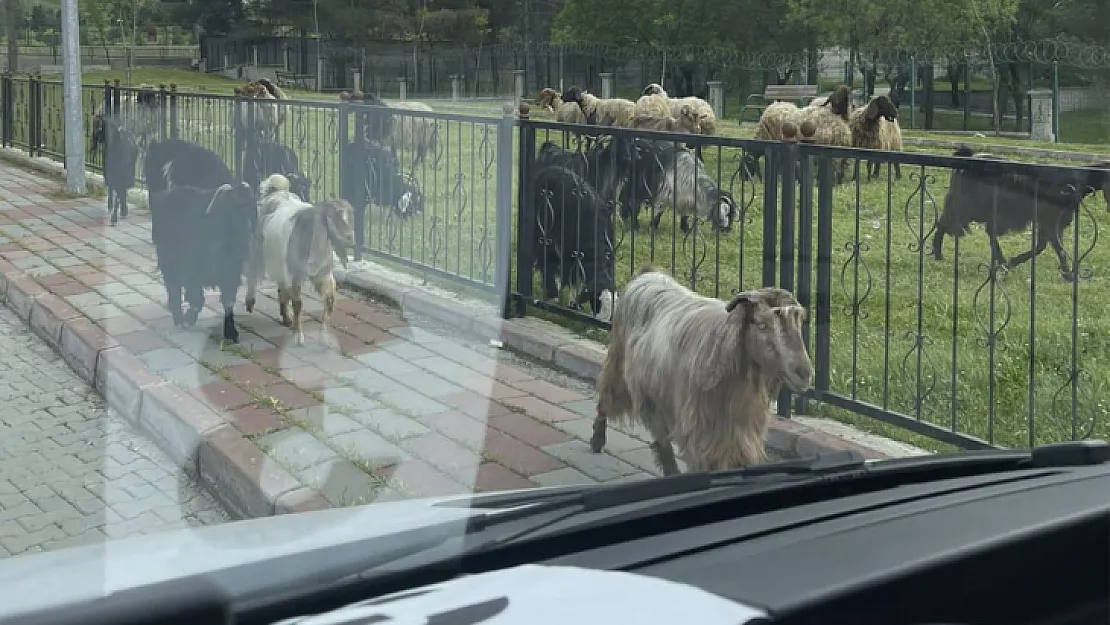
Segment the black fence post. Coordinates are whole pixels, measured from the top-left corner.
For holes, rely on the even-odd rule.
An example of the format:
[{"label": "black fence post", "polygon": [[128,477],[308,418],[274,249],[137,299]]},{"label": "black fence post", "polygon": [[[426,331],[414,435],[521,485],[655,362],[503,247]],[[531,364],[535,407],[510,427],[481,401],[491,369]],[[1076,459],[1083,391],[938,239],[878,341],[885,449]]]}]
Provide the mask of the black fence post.
[{"label": "black fence post", "polygon": [[535,129],[527,120],[526,116],[522,116],[519,128],[518,199],[516,280],[516,316],[521,317],[525,316],[528,302],[533,298],[533,273],[537,207],[533,205],[532,194],[535,153]]},{"label": "black fence post", "polygon": [[[781,219],[779,288],[794,292],[795,252],[795,222],[797,206],[796,198],[797,182],[797,163],[799,151],[797,145],[798,126],[790,122],[785,122],[782,127],[783,142],[780,148],[781,161],[780,161],[782,181],[780,215]],[[791,415],[791,392],[783,387],[777,400],[777,415],[788,419]]]},{"label": "black fence post", "polygon": [[6,72],[3,76],[0,76],[0,111],[2,111],[2,115],[0,115],[0,147],[10,147],[12,139],[12,135],[11,124],[13,116],[12,111],[12,78],[10,74]]},{"label": "black fence post", "polygon": [[167,136],[167,120],[169,119],[168,108],[168,92],[166,84],[162,83],[159,86],[159,96],[158,100],[159,108],[159,129],[158,140],[165,140]]},{"label": "black fence post", "polygon": [[823,156],[817,163],[817,184],[818,190],[817,213],[817,270],[814,359],[815,377],[815,388],[819,391],[827,391],[830,386],[830,341],[831,303],[831,269],[834,171],[832,160]]},{"label": "black fence post", "polygon": [[[337,108],[338,160],[338,185],[340,197],[350,202],[354,195],[351,188],[353,183],[352,178],[350,158],[350,105],[345,93],[341,95]],[[353,227],[355,234],[354,257],[355,261],[362,261],[362,254],[365,243],[365,215],[366,209],[365,205],[353,206]]]},{"label": "black fence post", "polygon": [[29,103],[28,118],[28,152],[31,157],[40,156],[42,143],[39,130],[41,125],[41,84],[37,76],[31,75],[29,78],[29,88],[28,99]]},{"label": "black fence post", "polygon": [[177,85],[174,83],[170,83],[170,92],[168,97],[169,101],[169,119],[170,137],[173,139],[179,139],[180,134],[179,125],[179,105],[177,93]]},{"label": "black fence post", "polygon": [[777,248],[778,193],[780,152],[783,146],[779,144],[771,144],[765,152],[764,179],[763,234],[763,250],[762,287],[774,286],[776,279],[775,273],[778,265]]},{"label": "black fence post", "polygon": [[[497,252],[495,262],[495,289],[501,299],[499,303],[501,318],[510,318],[512,296],[511,277],[512,247],[512,220],[513,210],[512,199],[514,131],[516,125],[511,104],[506,104],[503,109],[504,114],[498,125],[496,160],[496,230]],[[528,120],[529,106],[522,102],[519,106],[519,119]]]},{"label": "black fence post", "polygon": [[[233,123],[233,146],[234,154],[232,159],[233,163],[234,173],[237,179],[242,180],[242,156],[245,150],[244,143],[246,139],[243,135],[243,123],[244,125],[243,113],[244,103],[248,100],[243,97],[240,89],[236,88],[235,98],[233,100],[233,109],[232,113]],[[249,116],[252,111],[247,111]]]},{"label": "black fence post", "polygon": [[[797,253],[798,263],[796,297],[798,301],[807,311],[811,310],[812,299],[813,247],[813,197],[814,175],[813,159],[804,148],[800,148],[799,194],[797,232],[798,236]],[[812,123],[806,122],[801,125],[801,144],[814,145],[816,128]],[[811,318],[807,316],[802,329],[803,341],[809,353],[813,355],[813,348],[810,340]],[[800,414],[807,414],[808,408],[806,397],[801,395],[795,397],[794,411]]]}]

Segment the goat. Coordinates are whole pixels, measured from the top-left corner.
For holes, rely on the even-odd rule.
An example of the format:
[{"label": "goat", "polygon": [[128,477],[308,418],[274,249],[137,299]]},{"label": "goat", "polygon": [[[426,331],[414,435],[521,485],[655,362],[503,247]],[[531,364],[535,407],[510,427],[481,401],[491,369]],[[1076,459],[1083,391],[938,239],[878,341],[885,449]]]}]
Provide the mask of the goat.
[{"label": "goat", "polygon": [[[286,108],[266,100],[288,100],[288,97],[282,89],[266,78],[259,78],[242,87],[235,87],[235,95],[252,101],[240,102],[240,111],[239,130],[244,137],[254,137],[265,140],[276,141],[278,130],[286,120]],[[254,120],[253,129],[250,125],[250,111],[253,106]]]},{"label": "goat", "polygon": [[[224,312],[223,339],[238,343],[239,335],[234,322],[233,308],[246,261],[250,253],[253,234],[258,223],[254,196],[248,184],[243,182],[237,184],[223,183],[216,189],[174,184],[168,188],[153,192],[150,197],[153,242],[156,250],[158,264],[167,293],[169,310],[176,327],[190,327],[194,325],[204,304],[204,287],[218,288]],[[182,290],[190,308],[183,315]]]},{"label": "goat", "polygon": [[[144,160],[144,177],[149,195],[168,190],[173,186],[185,185],[205,189],[215,188],[225,184],[234,184],[235,180],[228,168],[217,154],[201,146],[178,139],[166,139],[152,143],[148,148]],[[156,236],[156,227],[152,219],[152,237]]]},{"label": "goat", "polygon": [[146,143],[148,136],[157,132],[162,121],[161,112],[162,94],[155,90],[152,85],[142,84],[137,91],[120,94],[118,103],[113,103],[107,110],[104,102],[98,104],[93,113],[90,143],[90,150],[96,154],[105,141],[106,118],[111,117],[115,119],[118,126],[133,134],[136,140],[136,145],[142,146]]},{"label": "goat", "polygon": [[[1050,244],[1057,256],[1061,275],[1067,281],[1073,277],[1061,239],[1062,233],[1074,220],[1081,202],[1100,187],[1109,212],[1110,205],[1110,161],[1089,165],[1091,171],[1075,183],[1057,180],[1050,180],[1027,174],[985,172],[972,169],[959,169],[952,172],[943,210],[936,222],[932,248],[934,259],[942,260],[942,243],[945,234],[958,238],[963,236],[971,223],[983,224],[990,239],[992,263],[1011,269],[1040,254]],[[1000,247],[998,237],[1026,229],[1036,221],[1034,248],[1007,260]],[[989,154],[976,154],[967,146],[955,149],[954,156],[988,158]]]},{"label": "goat", "polygon": [[765,460],[765,438],[771,401],[783,386],[799,394],[808,388],[813,371],[801,333],[805,310],[788,291],[771,287],[738,293],[728,303],[694,293],[669,276],[649,266],[641,269],[627,285],[613,314],[610,346],[597,381],[598,403],[590,445],[595,454],[605,447],[607,423],[637,421],[651,432],[653,455],[665,475],[679,474],[672,443],[676,446],[691,472],[721,470],[760,463]]},{"label": "goat", "polygon": [[114,116],[102,120],[104,150],[103,161],[104,182],[107,189],[107,208],[111,225],[116,225],[121,216],[126,218],[128,214],[127,198],[128,192],[135,182],[137,161],[139,156],[138,140],[134,133],[128,130]]},{"label": "goat", "polygon": [[739,212],[731,193],[719,188],[694,152],[670,142],[635,139],[632,143],[633,155],[624,162],[635,162],[634,171],[626,172],[630,183],[626,184],[621,194],[621,203],[627,217],[631,217],[634,229],[638,229],[638,209],[645,200],[653,205],[652,228],[657,228],[668,206],[672,206],[681,219],[681,229],[685,233],[690,231],[689,217],[695,215],[709,220],[717,230],[728,231]]},{"label": "goat", "polygon": [[[289,191],[289,181],[277,173],[263,182],[265,195],[260,203],[261,265],[266,275],[277,282],[279,307],[282,323],[292,329],[297,347],[305,344],[301,316],[302,308],[301,289],[304,282],[309,280],[324,300],[320,341],[326,345],[331,344],[328,331],[336,297],[336,284],[333,275],[333,251],[346,267],[347,249],[354,246],[354,233],[350,223],[351,205],[343,199],[330,200],[314,205],[305,202]],[[253,308],[255,286],[249,277],[247,298]]]},{"label": "goat", "polygon": [[617,190],[621,183],[627,181],[627,174],[630,170],[631,163],[627,159],[628,150],[623,148],[622,140],[615,139],[602,145],[597,145],[584,152],[566,150],[551,141],[545,141],[540,147],[534,165],[536,169],[553,165],[566,167],[588,182],[611,209],[615,202]]},{"label": "goat", "polygon": [[613,231],[612,212],[593,187],[582,177],[567,167],[552,165],[539,168],[534,175],[533,199],[539,238],[549,242],[547,249],[534,252],[534,266],[543,276],[545,299],[555,298],[558,293],[554,279],[558,273],[561,286],[577,285],[582,287],[572,302],[576,308],[589,299],[595,316],[601,312],[601,296],[604,291],[615,292],[615,258],[613,252]]},{"label": "goat", "polygon": [[[357,126],[362,129],[356,136],[387,145],[394,151],[400,147],[415,152],[414,165],[423,161],[429,153],[435,155],[439,148],[439,123],[433,118],[417,115],[421,113],[433,113],[433,109],[425,103],[414,101],[402,101],[389,105],[372,93],[355,91],[346,100],[370,105],[356,112]],[[395,115],[397,110],[409,112]]]},{"label": "goat", "polygon": [[262,180],[271,174],[278,173],[283,174],[290,182],[291,190],[306,202],[310,201],[311,182],[301,169],[298,156],[293,150],[286,146],[276,142],[252,138],[248,139],[242,167],[243,177],[253,188],[258,188]]},{"label": "goat", "polygon": [[421,214],[426,206],[424,194],[414,177],[401,171],[395,155],[377,142],[364,139],[357,139],[349,144],[344,165],[347,169],[344,178],[346,188],[341,193],[353,207],[361,208],[370,204],[375,204],[385,207],[395,215],[403,218]]}]

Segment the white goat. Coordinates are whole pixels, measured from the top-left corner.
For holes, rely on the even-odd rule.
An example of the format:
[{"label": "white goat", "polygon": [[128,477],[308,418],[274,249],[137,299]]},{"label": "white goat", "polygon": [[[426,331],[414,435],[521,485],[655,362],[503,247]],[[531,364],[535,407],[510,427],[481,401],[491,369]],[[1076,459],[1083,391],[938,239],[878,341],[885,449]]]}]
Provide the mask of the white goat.
[{"label": "white goat", "polygon": [[645,267],[629,282],[614,312],[609,350],[598,379],[598,407],[590,445],[595,454],[605,448],[607,421],[638,421],[651,432],[653,453],[665,476],[679,473],[672,444],[676,445],[691,472],[729,469],[765,461],[765,438],[771,402],[782,385],[797,393],[808,389],[813,369],[802,338],[803,309],[788,291],[771,287],[738,293],[729,303],[698,295],[652,267]]}]

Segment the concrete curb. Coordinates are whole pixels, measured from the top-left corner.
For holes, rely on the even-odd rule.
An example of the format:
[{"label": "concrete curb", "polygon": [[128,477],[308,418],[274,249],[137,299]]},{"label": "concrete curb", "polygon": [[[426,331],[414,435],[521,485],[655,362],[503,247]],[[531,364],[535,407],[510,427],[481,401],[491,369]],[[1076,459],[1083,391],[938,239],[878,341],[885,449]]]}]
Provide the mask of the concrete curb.
[{"label": "concrete curb", "polygon": [[0,260],[0,299],[39,336],[56,350],[75,373],[96,389],[109,406],[134,426],[146,434],[184,470],[196,478],[235,516],[250,518],[333,507],[329,503],[274,462],[267,461],[263,452],[216,412],[192,397],[179,387],[152,373],[141,360],[102,329],[71,306],[6,261]]},{"label": "concrete curb", "polygon": [[[479,338],[500,340],[507,347],[581,378],[592,380],[597,377],[607,350],[600,343],[582,338],[552,323],[533,318],[502,319],[493,306],[485,306],[437,293],[426,287],[410,284],[382,275],[386,272],[350,271],[338,277],[340,284],[392,302],[400,308],[402,316],[413,313],[428,316]],[[803,456],[855,449],[871,460],[927,454],[925,450],[862,432],[838,423],[824,424],[826,420],[811,418],[800,420],[771,417],[766,446],[778,453],[791,456]]]}]

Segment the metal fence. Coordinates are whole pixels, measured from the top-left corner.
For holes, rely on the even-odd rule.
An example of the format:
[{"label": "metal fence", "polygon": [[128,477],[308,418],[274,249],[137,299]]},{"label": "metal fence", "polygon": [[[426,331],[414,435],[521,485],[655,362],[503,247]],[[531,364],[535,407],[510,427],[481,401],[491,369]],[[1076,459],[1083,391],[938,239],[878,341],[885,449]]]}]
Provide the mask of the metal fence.
[{"label": "metal fence", "polygon": [[[1107,434],[1107,403],[1100,394],[1110,383],[1110,319],[1100,312],[1110,293],[1102,268],[1110,258],[1096,242],[1108,213],[1097,209],[1101,170],[919,153],[893,153],[821,146],[789,140],[782,143],[618,129],[564,125],[521,116],[475,117],[344,102],[263,101],[162,90],[146,121],[148,140],[169,136],[199,143],[219,154],[239,176],[245,176],[261,114],[277,121],[271,139],[291,149],[312,185],[313,199],[343,195],[356,206],[357,255],[416,272],[430,282],[453,282],[500,298],[505,314],[545,316],[603,341],[608,338],[603,291],[619,291],[643,262],[662,266],[702,296],[725,298],[746,288],[775,284],[793,291],[810,312],[805,331],[816,371],[815,387],[803,397],[780,396],[778,412],[832,416],[927,446],[936,441],[958,447],[1021,446]],[[0,143],[62,159],[61,84],[7,77],[0,84]],[[975,227],[963,238],[942,240],[940,259],[932,248],[953,175],[972,175],[971,193],[980,218],[1030,209],[1036,229],[1022,225],[999,240],[1013,263],[1024,249],[1062,249],[1004,268],[993,262],[988,236]],[[125,111],[133,91],[90,85],[83,90],[88,129],[94,112],[109,102]],[[580,173],[561,188],[540,171],[554,157]],[[89,149],[87,161],[98,170],[102,156]],[[883,166],[875,179],[868,176],[868,160]],[[673,148],[679,143],[692,147],[701,160]],[[639,217],[624,207],[648,200]],[[1012,185],[983,183],[1005,173]],[[1077,211],[1060,209],[1081,195]]]}]

